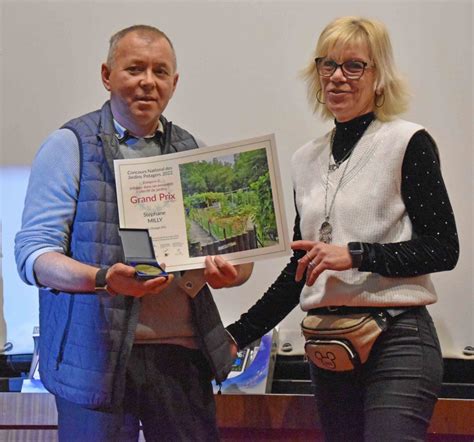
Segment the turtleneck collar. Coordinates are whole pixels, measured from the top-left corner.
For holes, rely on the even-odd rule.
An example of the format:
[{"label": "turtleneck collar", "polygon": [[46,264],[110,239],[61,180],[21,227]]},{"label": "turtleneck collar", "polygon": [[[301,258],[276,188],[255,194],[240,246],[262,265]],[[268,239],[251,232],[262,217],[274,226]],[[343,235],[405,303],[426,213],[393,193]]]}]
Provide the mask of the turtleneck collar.
[{"label": "turtleneck collar", "polygon": [[361,128],[365,130],[365,128],[375,117],[374,111],[369,113],[359,116],[351,120],[344,122],[339,122],[335,119],[336,130],[339,131],[351,131],[351,132],[360,130]]},{"label": "turtleneck collar", "polygon": [[347,122],[339,122],[335,121],[335,126],[336,130],[334,140],[332,151],[333,158],[336,162],[341,160],[348,152],[352,150],[370,124],[375,118],[375,114],[371,112],[357,117]]}]

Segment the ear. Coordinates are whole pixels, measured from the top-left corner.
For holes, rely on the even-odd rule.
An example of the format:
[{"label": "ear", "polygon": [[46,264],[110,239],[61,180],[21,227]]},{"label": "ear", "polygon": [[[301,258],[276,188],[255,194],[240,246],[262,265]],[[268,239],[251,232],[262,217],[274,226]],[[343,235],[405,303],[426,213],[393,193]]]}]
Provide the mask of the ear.
[{"label": "ear", "polygon": [[173,83],[173,95],[175,91],[178,83],[179,78],[179,74],[177,73],[174,74]]},{"label": "ear", "polygon": [[110,87],[110,70],[106,63],[103,63],[101,66],[101,76],[103,84],[106,89],[106,90],[110,92],[111,88]]},{"label": "ear", "polygon": [[383,81],[379,78],[377,78],[374,83],[374,91],[375,95],[382,95],[384,92],[384,85]]}]

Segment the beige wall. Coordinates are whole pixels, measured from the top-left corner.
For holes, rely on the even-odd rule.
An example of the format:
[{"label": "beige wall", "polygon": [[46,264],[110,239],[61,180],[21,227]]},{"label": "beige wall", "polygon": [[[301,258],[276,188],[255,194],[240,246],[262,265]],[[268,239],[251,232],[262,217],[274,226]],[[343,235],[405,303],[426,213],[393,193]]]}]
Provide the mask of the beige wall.
[{"label": "beige wall", "polygon": [[[462,244],[460,264],[454,271],[433,276],[441,299],[430,310],[436,319],[445,355],[461,358],[463,346],[474,345],[473,314],[473,247],[472,76],[472,2],[381,1],[375,2],[310,1],[214,2],[197,1],[169,2],[57,2],[4,0],[1,27],[1,86],[2,163],[6,165],[29,165],[38,146],[48,133],[70,118],[98,107],[107,98],[99,79],[100,63],[104,60],[109,36],[118,29],[134,23],[153,24],[165,30],[175,43],[181,76],[177,92],[166,114],[170,119],[195,133],[209,145],[275,132],[282,173],[289,228],[294,215],[288,163],[293,151],[329,125],[312,116],[306,101],[304,86],[296,75],[309,58],[312,48],[323,26],[335,16],[360,14],[378,18],[385,22],[391,32],[397,62],[412,86],[413,98],[411,109],[405,117],[426,126],[438,142],[441,153],[443,172],[455,212]],[[286,259],[258,263],[250,284],[215,295],[226,322],[236,319],[236,312],[245,310],[259,297],[276,276]],[[294,313],[281,326],[283,333],[297,329],[301,313]],[[15,291],[15,302],[20,302],[24,286],[19,284]],[[8,210],[3,209],[4,217],[9,218]]]}]

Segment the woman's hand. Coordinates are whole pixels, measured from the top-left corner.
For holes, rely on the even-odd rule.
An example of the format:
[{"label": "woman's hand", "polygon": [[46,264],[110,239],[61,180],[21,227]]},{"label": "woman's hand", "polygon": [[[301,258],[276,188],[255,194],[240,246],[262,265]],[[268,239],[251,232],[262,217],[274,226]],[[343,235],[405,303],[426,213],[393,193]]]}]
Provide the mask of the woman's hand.
[{"label": "woman's hand", "polygon": [[316,280],[324,270],[335,270],[340,271],[352,268],[352,260],[347,246],[342,246],[320,242],[309,241],[305,240],[301,240],[290,243],[293,250],[304,250],[308,253],[298,260],[298,264],[295,279],[298,283],[303,277],[305,270],[307,270],[306,279],[306,284],[309,286],[313,285]]},{"label": "woman's hand", "polygon": [[230,345],[230,353],[233,360],[235,360],[237,356],[238,352],[238,346],[234,343],[232,342],[228,345]]}]

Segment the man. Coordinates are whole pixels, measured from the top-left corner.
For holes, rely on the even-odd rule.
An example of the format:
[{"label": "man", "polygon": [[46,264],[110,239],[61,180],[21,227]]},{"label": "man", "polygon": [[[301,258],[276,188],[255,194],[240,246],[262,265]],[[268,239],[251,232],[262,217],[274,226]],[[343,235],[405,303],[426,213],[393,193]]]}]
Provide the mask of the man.
[{"label": "man", "polygon": [[[44,386],[56,396],[60,441],[108,441],[137,440],[140,420],[147,440],[218,440],[211,377],[222,382],[229,370],[231,361],[227,337],[207,286],[192,300],[182,288],[177,277],[159,277],[146,281],[136,279],[134,268],[122,263],[124,258],[118,231],[118,215],[112,159],[150,156],[197,148],[196,139],[186,131],[166,120],[162,114],[173,95],[178,81],[176,58],[172,43],[164,33],[152,26],[138,25],[121,30],[111,38],[107,62],[102,65],[102,80],[111,97],[101,109],[72,120],[50,135],[39,151],[33,163],[25,204],[21,231],[16,236],[15,253],[19,272],[24,281],[39,286],[40,306],[40,372]],[[233,266],[221,257],[207,258],[203,276],[213,288],[234,286],[245,282],[251,274],[252,265]]]}]

